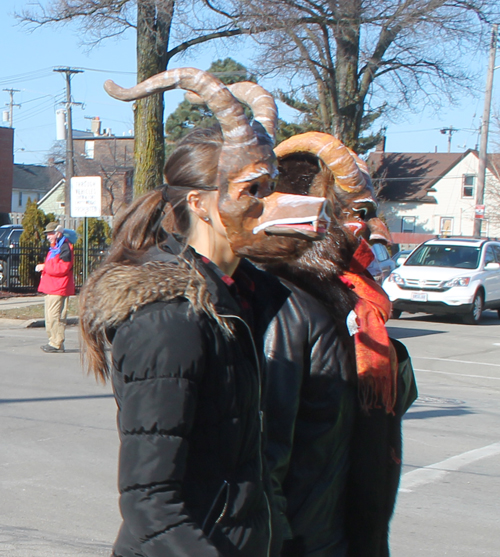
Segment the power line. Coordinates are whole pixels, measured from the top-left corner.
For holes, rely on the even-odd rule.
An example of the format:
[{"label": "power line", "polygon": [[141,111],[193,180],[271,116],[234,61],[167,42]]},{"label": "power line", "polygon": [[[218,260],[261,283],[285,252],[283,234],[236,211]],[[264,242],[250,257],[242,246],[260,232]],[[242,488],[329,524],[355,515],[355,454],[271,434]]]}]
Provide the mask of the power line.
[{"label": "power line", "polygon": [[114,70],[98,69],[81,67],[78,69],[85,71],[89,71],[101,73],[109,73],[118,74],[131,75],[135,75],[138,73],[135,71],[120,71]]},{"label": "power line", "polygon": [[41,70],[37,70],[33,72],[29,72],[5,77],[0,80],[0,85],[5,85],[13,83],[16,83],[24,81],[28,81],[42,78],[50,75],[51,68],[46,68]]},{"label": "power line", "polygon": [[[411,128],[407,130],[397,131],[392,131],[387,135],[389,136],[397,134],[418,133],[422,132],[437,131],[441,131],[442,129],[443,128],[438,128],[418,129],[416,130]],[[477,128],[462,128],[458,129],[452,128],[454,132],[455,131],[477,132]]]},{"label": "power line", "polygon": [[19,122],[24,122],[32,119],[42,113],[47,111],[50,107],[59,103],[64,100],[64,94],[57,95],[58,96],[45,100],[38,104],[30,107],[28,110],[24,111],[22,115],[16,120]]}]

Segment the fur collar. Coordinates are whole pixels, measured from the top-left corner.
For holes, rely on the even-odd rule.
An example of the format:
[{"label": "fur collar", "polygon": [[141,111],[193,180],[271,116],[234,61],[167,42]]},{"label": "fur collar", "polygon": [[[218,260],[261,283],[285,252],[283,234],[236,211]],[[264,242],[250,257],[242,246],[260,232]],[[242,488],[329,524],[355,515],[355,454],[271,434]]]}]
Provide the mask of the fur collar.
[{"label": "fur collar", "polygon": [[149,260],[140,264],[110,263],[100,266],[88,279],[80,294],[80,325],[82,340],[82,353],[89,370],[93,370],[97,377],[105,379],[109,377],[109,366],[105,354],[108,333],[114,329],[140,308],[152,303],[162,301],[168,302],[177,298],[185,298],[189,301],[194,312],[198,314],[204,313],[219,324],[226,335],[232,334],[230,325],[218,315],[207,286],[207,280],[194,265],[173,257],[170,261]]}]

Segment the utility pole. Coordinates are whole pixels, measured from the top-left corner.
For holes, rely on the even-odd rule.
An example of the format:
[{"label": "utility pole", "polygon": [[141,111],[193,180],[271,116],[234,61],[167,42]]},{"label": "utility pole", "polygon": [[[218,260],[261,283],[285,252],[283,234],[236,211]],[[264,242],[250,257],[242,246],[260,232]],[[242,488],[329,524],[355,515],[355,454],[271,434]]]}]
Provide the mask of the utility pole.
[{"label": "utility pole", "polygon": [[9,127],[13,129],[13,108],[16,107],[20,108],[22,106],[19,104],[15,104],[14,101],[14,93],[20,92],[20,90],[10,89],[2,89],[5,91],[9,93],[10,95],[10,102],[5,105],[9,107]]},{"label": "utility pole", "polygon": [[496,53],[498,38],[498,24],[493,24],[492,30],[487,78],[486,85],[484,107],[481,128],[481,134],[479,154],[477,183],[476,204],[474,227],[474,237],[480,238],[482,221],[484,214],[484,195],[486,171],[487,151],[488,137],[494,74]]},{"label": "utility pole", "polygon": [[440,130],[441,133],[444,134],[448,134],[448,153],[450,153],[451,152],[451,148],[452,134],[458,131],[460,130],[458,130],[453,128],[453,126],[448,127],[450,128],[445,128]]},{"label": "utility pole", "polygon": [[56,68],[53,71],[65,74],[66,84],[66,165],[65,188],[65,213],[66,217],[70,218],[70,189],[71,179],[74,174],[74,158],[72,120],[72,106],[73,104],[71,94],[71,78],[73,74],[82,73],[83,70],[68,68]]}]

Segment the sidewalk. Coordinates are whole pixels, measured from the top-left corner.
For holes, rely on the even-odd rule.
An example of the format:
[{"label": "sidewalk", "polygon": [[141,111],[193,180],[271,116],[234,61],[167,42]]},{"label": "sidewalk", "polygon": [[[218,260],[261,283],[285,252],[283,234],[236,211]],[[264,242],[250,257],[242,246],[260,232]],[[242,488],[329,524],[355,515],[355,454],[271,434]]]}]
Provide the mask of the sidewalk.
[{"label": "sidewalk", "polygon": [[[0,297],[0,309],[12,309],[34,305],[44,305],[44,295],[36,295],[32,296],[22,296]],[[45,319],[34,319],[24,320],[18,319],[0,318],[0,327],[2,326],[18,328],[28,328],[45,327]],[[78,324],[78,317],[67,317],[67,325],[74,325]]]},{"label": "sidewalk", "polygon": [[1,297],[0,300],[0,309],[9,309],[27,306],[30,305],[35,305],[44,304],[44,295],[36,295],[34,296],[23,296]]}]

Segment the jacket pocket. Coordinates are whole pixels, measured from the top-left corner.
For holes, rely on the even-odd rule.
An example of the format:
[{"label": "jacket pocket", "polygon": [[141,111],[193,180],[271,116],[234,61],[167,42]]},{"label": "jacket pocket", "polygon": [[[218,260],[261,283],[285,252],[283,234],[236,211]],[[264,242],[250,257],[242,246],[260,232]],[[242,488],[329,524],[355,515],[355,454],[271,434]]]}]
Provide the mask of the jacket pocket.
[{"label": "jacket pocket", "polygon": [[226,514],[229,503],[230,485],[225,479],[215,497],[202,525],[202,530],[209,539],[211,537],[217,525],[219,524]]}]

